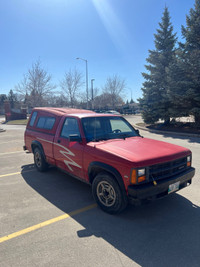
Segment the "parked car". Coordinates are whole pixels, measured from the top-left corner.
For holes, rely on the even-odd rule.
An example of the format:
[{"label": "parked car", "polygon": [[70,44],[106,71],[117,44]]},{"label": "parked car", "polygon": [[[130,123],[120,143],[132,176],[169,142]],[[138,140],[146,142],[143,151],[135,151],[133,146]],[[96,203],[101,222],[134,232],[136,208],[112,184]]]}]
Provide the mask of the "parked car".
[{"label": "parked car", "polygon": [[114,110],[109,110],[104,113],[106,113],[116,115],[120,115],[120,113]]},{"label": "parked car", "polygon": [[34,108],[30,117],[26,128],[24,137],[25,143],[24,150],[28,150],[34,154],[34,160],[36,169],[42,172],[47,170],[50,165],[57,167],[71,175],[92,185],[92,193],[95,200],[102,209],[109,213],[117,213],[122,211],[126,207],[128,202],[133,203],[140,203],[144,200],[149,199],[156,199],[177,191],[191,184],[195,169],[191,166],[192,162],[192,152],[186,148],[171,144],[142,137],[122,116],[109,114],[101,114],[86,110],[82,110],[59,108]]}]

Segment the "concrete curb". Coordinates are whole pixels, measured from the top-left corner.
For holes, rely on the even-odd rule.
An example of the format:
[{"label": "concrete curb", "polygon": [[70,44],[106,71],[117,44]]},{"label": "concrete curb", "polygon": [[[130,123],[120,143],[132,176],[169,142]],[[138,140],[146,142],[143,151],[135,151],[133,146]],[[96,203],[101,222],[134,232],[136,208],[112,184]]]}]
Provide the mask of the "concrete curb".
[{"label": "concrete curb", "polygon": [[165,131],[152,129],[148,129],[148,128],[136,125],[134,127],[141,130],[147,131],[151,133],[164,134],[170,134],[170,135],[172,134],[178,136],[194,137],[200,138],[200,134],[199,134],[183,133],[179,132]]}]

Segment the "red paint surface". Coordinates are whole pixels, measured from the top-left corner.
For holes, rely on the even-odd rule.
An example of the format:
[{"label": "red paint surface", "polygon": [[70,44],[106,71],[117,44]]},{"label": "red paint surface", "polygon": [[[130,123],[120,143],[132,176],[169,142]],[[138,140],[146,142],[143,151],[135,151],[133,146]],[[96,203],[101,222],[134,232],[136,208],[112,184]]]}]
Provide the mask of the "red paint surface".
[{"label": "red paint surface", "polygon": [[120,139],[107,141],[96,144],[96,148],[110,153],[118,156],[129,161],[133,162],[133,166],[138,167],[147,166],[177,159],[186,156],[190,154],[190,150],[176,145],[151,139],[138,137],[131,137],[133,138],[128,138],[124,140]]}]

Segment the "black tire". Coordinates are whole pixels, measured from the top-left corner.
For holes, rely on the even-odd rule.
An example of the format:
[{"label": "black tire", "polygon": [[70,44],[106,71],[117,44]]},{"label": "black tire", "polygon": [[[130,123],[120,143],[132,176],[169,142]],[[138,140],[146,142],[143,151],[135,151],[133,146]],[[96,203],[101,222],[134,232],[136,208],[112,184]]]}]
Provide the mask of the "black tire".
[{"label": "black tire", "polygon": [[119,213],[125,209],[127,205],[128,202],[126,194],[120,187],[116,179],[109,174],[104,172],[102,172],[97,175],[94,179],[92,185],[92,193],[95,200],[102,210],[106,212],[111,214],[115,214]]},{"label": "black tire", "polygon": [[38,171],[43,172],[47,171],[48,167],[48,165],[44,157],[42,152],[41,151],[37,146],[34,150],[34,160],[35,166]]}]

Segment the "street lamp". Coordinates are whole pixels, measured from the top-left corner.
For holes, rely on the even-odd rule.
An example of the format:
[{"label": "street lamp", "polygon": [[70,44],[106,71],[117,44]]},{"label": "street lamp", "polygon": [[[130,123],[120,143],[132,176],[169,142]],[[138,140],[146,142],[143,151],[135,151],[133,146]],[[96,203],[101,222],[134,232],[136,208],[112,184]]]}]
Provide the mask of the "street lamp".
[{"label": "street lamp", "polygon": [[91,90],[92,102],[91,100],[92,104],[92,109],[94,109],[94,105],[93,101],[94,97],[93,90],[93,83],[95,79],[91,79]]},{"label": "street lamp", "polygon": [[131,93],[131,102],[132,100],[132,89],[130,87],[129,89]]},{"label": "street lamp", "polygon": [[91,79],[91,90],[92,102],[94,97],[93,90],[93,83],[95,80],[96,79]]},{"label": "street lamp", "polygon": [[86,90],[87,104],[87,110],[88,108],[88,61],[86,59],[80,58],[79,57],[75,59],[80,60],[81,60],[85,62],[86,64]]}]

